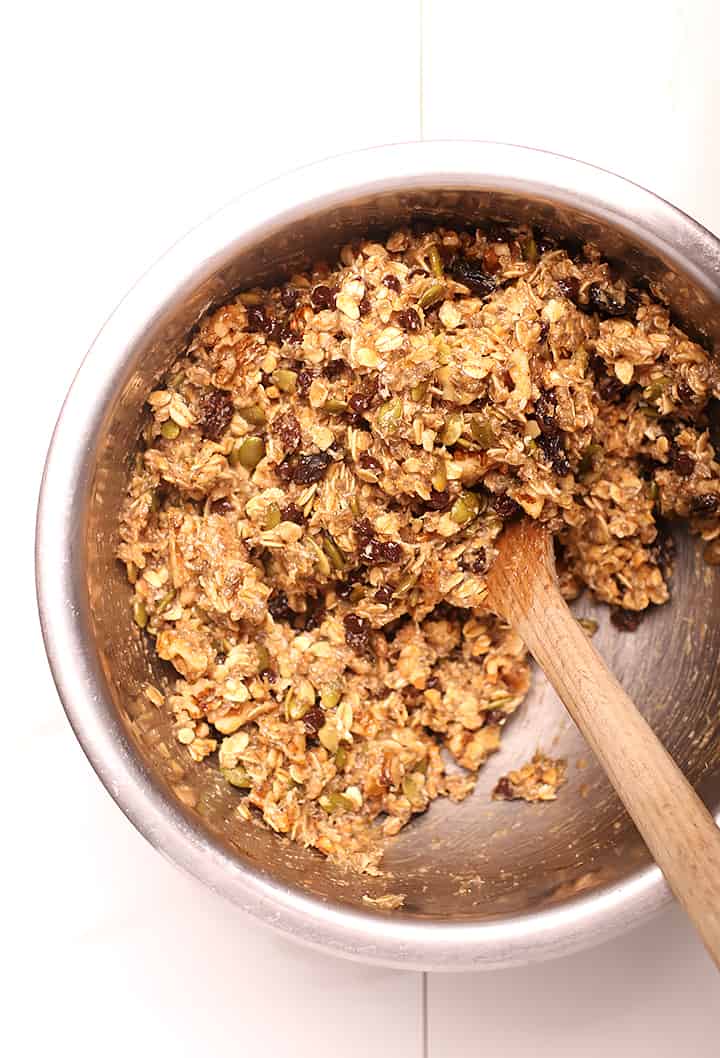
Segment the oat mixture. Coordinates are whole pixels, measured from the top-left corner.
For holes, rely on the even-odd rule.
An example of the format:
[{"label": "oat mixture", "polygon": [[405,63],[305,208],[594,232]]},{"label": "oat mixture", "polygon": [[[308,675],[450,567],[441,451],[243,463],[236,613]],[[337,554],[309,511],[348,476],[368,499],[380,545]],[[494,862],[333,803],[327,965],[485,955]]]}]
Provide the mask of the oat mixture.
[{"label": "oat mixture", "polygon": [[492,794],[493,800],[505,800],[522,799],[528,802],[538,802],[556,799],[558,789],[566,780],[567,766],[565,761],[550,758],[538,749],[530,762],[500,778]]},{"label": "oat mixture", "polygon": [[561,583],[568,598],[585,588],[612,606],[615,623],[632,629],[648,606],[666,603],[671,559],[668,519],[684,519],[704,538],[707,561],[720,562],[720,469],[708,430],[707,403],[720,393],[720,371],[705,349],[682,333],[652,289],[628,289],[591,245],[556,244],[537,231],[492,226],[476,232],[398,230],[384,241],[345,246],[335,267],[320,263],[277,289],[249,291],[204,316],[186,351],[149,400],[151,413],[122,512],[120,554],[134,588],[134,616],[179,675],[172,693],[148,692],[157,705],[174,713],[176,736],[196,762],[214,753],[246,819],[257,809],[272,829],[358,870],[376,871],[385,841],[440,794],[459,801],[473,789],[479,767],[498,748],[503,726],[528,691],[529,671],[523,643],[485,607],[485,577],[505,520],[522,515],[547,522],[558,540]]}]

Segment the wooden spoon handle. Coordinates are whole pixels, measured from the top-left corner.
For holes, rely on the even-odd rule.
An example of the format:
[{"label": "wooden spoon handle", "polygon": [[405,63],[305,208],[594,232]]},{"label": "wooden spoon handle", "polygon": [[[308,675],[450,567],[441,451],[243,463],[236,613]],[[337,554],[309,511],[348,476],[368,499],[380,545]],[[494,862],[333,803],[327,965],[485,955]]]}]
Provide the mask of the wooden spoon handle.
[{"label": "wooden spoon handle", "polygon": [[491,596],[503,599],[502,611],[541,666],[607,774],[669,884],[696,927],[716,965],[720,968],[720,832],[708,810],[619,684],[572,615],[560,593],[554,572],[549,535],[537,534],[537,546],[548,553],[537,555],[539,568],[529,577],[503,563],[498,563],[497,581],[491,588]]}]

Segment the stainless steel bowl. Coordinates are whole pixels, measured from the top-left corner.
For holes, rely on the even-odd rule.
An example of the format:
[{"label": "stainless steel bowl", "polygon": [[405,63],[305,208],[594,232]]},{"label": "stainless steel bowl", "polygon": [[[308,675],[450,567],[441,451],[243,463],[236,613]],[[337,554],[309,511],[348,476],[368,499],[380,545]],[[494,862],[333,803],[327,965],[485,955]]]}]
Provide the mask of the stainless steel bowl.
[{"label": "stainless steel bowl", "polygon": [[[717,338],[720,331],[720,243],[680,211],[629,182],[576,161],[508,145],[446,142],[391,146],[337,158],[283,177],[232,203],[181,240],[137,284],[106,324],[83,363],[62,410],[47,461],[38,517],[36,580],[47,653],[69,720],[100,778],[126,815],[156,848],[244,910],[297,939],[338,954],[397,967],[452,970],[494,967],[555,956],[601,941],[647,919],[670,899],[662,878],[579,735],[539,673],[526,704],[508,726],[502,749],[482,771],[475,796],[460,806],[438,801],[400,835],[386,855],[386,878],[348,877],[324,860],[233,814],[234,792],[221,784],[212,764],[192,765],[170,734],[167,719],[142,695],[144,682],[166,683],[171,676],[130,621],[128,586],[115,555],[117,511],[144,413],[144,398],[174,357],[203,311],[239,287],[279,277],[311,254],[329,255],[349,237],[422,217],[463,224],[484,218],[532,219],[550,231],[578,233],[597,241],[622,269],[660,281],[686,324]],[[696,545],[682,536],[671,605],[656,610],[633,635],[615,632],[600,608],[598,646],[708,804],[720,807],[720,752],[717,654],[720,643],[720,578],[702,564]],[[538,745],[569,760],[569,784],[555,803],[539,806],[490,802],[488,793],[503,770],[527,759]],[[404,910],[390,914],[372,910],[362,899],[387,892],[406,893]],[[580,602],[578,612],[593,612],[592,603]]]}]

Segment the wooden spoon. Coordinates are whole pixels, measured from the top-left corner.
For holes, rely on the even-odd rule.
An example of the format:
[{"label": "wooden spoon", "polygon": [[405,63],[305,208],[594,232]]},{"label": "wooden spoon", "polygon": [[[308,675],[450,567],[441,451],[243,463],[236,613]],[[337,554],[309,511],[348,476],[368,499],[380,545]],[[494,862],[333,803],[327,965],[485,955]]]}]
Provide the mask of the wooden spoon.
[{"label": "wooden spoon", "polygon": [[544,672],[597,757],[673,891],[695,925],[711,957],[720,969],[720,831],[707,809],[598,654],[564,602],[558,586],[550,534],[540,524],[523,519],[506,527],[499,541],[499,554],[488,575],[489,605],[517,631]]}]

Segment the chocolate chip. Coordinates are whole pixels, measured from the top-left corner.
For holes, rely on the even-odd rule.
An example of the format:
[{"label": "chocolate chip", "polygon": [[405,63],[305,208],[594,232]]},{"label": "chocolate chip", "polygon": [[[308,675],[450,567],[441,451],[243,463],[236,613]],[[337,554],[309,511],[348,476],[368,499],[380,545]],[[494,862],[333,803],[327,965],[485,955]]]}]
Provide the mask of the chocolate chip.
[{"label": "chocolate chip", "polygon": [[289,310],[294,309],[299,299],[299,291],[289,286],[286,286],[281,289],[280,300],[283,307]]},{"label": "chocolate chip", "polygon": [[345,641],[352,649],[358,653],[368,653],[370,646],[370,638],[371,626],[368,620],[353,613],[344,616]]},{"label": "chocolate chip", "polygon": [[223,390],[212,389],[201,397],[199,404],[198,424],[204,437],[217,442],[222,436],[229,425],[233,415],[233,402],[230,394]]},{"label": "chocolate chip", "polygon": [[620,607],[613,607],[611,613],[611,621],[615,627],[622,631],[633,632],[638,628],[645,615],[646,611],[634,611],[626,610]]}]

